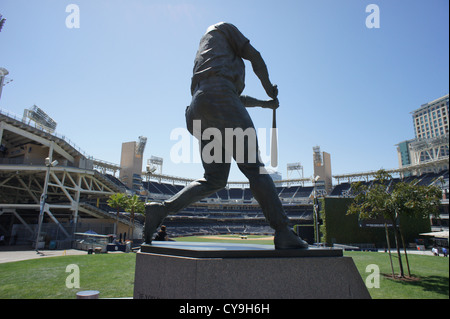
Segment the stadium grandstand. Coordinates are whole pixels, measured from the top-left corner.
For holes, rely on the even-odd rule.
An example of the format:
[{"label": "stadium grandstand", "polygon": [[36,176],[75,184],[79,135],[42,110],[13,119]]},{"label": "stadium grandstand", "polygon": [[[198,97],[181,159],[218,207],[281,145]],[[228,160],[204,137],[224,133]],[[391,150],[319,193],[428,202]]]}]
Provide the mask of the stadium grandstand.
[{"label": "stadium grandstand", "polygon": [[[107,205],[107,200],[112,193],[138,194],[143,201],[162,201],[174,195],[192,180],[163,174],[154,170],[142,172],[139,189],[129,186],[116,176],[121,166],[90,157],[69,139],[54,132],[56,124],[36,107],[25,111],[23,118],[0,109],[0,233],[5,236],[7,244],[32,244],[36,241],[39,217],[41,210],[45,213],[42,225],[42,241],[56,243],[56,248],[66,248],[71,247],[75,232],[93,231],[99,234],[125,234],[130,232],[130,215],[122,211],[117,218],[116,210]],[[229,182],[226,188],[190,206],[173,216],[169,216],[165,221],[170,236],[213,234],[273,234],[264,217],[246,182]],[[274,181],[280,198],[292,225],[302,225],[301,229],[313,228],[314,219],[314,199],[322,196],[343,197],[352,196],[351,183],[359,179],[370,184],[376,171],[332,176],[335,182],[330,189],[328,182],[303,178]],[[387,171],[394,176],[392,183],[402,180],[413,181],[425,185],[436,185],[443,190],[441,218],[432,222],[436,230],[448,230],[448,157],[437,163],[423,163]],[[137,242],[142,236],[143,216],[137,216],[133,233]],[[45,205],[41,205],[41,194],[46,194]],[[442,170],[442,161],[446,161],[447,168]],[[304,235],[310,242],[314,239]]]},{"label": "stadium grandstand", "polygon": [[[176,215],[168,217],[165,221],[173,236],[238,233],[243,234],[273,234],[273,230],[268,226],[260,209],[250,190],[248,183],[242,182],[229,183],[226,188],[192,205]],[[373,182],[373,177],[376,171],[356,174],[339,175],[334,178],[349,180],[334,186],[328,195],[323,184],[318,184],[311,186],[304,186],[305,182],[311,183],[310,179],[287,180],[275,181],[276,187],[284,208],[291,221],[291,225],[300,225],[313,227],[314,219],[313,215],[314,209],[314,194],[318,197],[352,197],[351,182],[359,180],[369,184]],[[404,176],[405,171],[393,170],[387,171],[394,176],[391,182],[391,186],[400,181],[413,182],[423,185],[435,185],[443,189],[443,197],[440,218],[432,220],[433,230],[448,230],[448,169],[434,173],[424,173],[417,176],[412,175]],[[147,175],[147,181],[143,183],[146,201],[162,201],[171,197],[184,187],[191,180],[163,175]],[[414,167],[410,170],[421,171],[419,167]]]},{"label": "stadium grandstand", "polygon": [[125,233],[131,225],[129,217],[122,214],[116,224],[116,216],[106,204],[106,199],[112,194],[126,191],[126,187],[110,174],[120,169],[117,165],[93,159],[68,139],[53,132],[46,124],[52,121],[38,120],[37,106],[24,113],[36,112],[35,121],[26,116],[22,118],[0,109],[0,232],[5,238],[7,244],[29,244],[36,241],[38,220],[41,210],[41,195],[46,193],[46,200],[42,207],[44,213],[41,233],[43,242],[53,240],[57,248],[69,248],[75,232],[93,231],[102,234]]},{"label": "stadium grandstand", "polygon": [[[190,206],[177,214],[166,218],[165,224],[174,236],[185,235],[222,234],[236,233],[241,234],[273,234],[273,230],[269,227],[259,206],[252,194],[248,185],[243,184],[240,188],[231,185]],[[295,186],[278,186],[277,191],[292,224],[312,224],[313,209],[312,203],[313,187]],[[161,176],[150,176],[151,180],[143,183],[144,188],[148,191],[146,197],[149,201],[160,201],[171,197],[185,186],[175,183],[177,179],[165,183],[159,180]]]}]

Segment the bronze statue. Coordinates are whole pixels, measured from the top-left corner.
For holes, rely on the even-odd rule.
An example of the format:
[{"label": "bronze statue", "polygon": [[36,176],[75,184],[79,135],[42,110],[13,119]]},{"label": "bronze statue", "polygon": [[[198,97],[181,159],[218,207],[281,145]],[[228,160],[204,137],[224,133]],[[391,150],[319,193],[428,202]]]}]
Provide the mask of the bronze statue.
[{"label": "bronze statue", "polygon": [[[257,143],[247,136],[235,137],[236,143],[232,143],[232,150],[226,142],[227,130],[241,129],[246,132],[255,131],[253,123],[245,107],[257,106],[275,109],[279,107],[277,86],[271,83],[266,65],[259,52],[251,45],[249,40],[232,24],[222,22],[209,27],[201,40],[195,61],[191,86],[192,101],[186,110],[186,119],[189,132],[199,139],[202,152],[202,161],[205,172],[203,178],[193,182],[171,198],[161,203],[151,203],[146,206],[146,218],[144,231],[145,243],[150,245],[152,237],[167,215],[175,213],[192,204],[226,187],[230,168],[230,158],[233,157],[242,173],[248,178],[253,196],[258,202],[269,225],[275,230],[274,243],[276,249],[288,249],[307,248],[308,244],[295,234],[289,226],[289,219],[284,211],[272,178],[264,171],[264,164],[259,160]],[[263,87],[271,100],[263,101],[247,96],[241,96],[245,85],[245,67],[243,59],[250,61],[254,72],[260,80]],[[206,149],[209,140],[204,140],[202,135],[209,127],[221,133],[220,149],[214,149],[214,161],[210,160],[210,148]],[[236,145],[243,146],[241,150]]]}]

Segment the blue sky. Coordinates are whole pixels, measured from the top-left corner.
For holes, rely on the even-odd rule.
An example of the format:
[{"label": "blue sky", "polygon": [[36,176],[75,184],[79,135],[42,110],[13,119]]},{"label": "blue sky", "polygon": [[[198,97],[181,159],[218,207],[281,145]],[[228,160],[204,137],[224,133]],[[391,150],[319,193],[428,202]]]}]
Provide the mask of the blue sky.
[{"label": "blue sky", "polygon": [[[144,160],[153,155],[164,158],[163,174],[199,178],[203,172],[201,163],[176,164],[171,161],[170,150],[177,143],[169,138],[173,129],[185,127],[184,111],[191,98],[189,89],[193,63],[199,41],[209,25],[223,20],[235,24],[261,53],[267,64],[271,79],[279,88],[280,107],[277,113],[279,132],[279,171],[286,177],[286,163],[302,162],[305,176],[313,175],[312,149],[316,144],[331,155],[333,174],[339,174],[399,167],[395,144],[414,137],[411,112],[423,104],[449,93],[449,2],[445,0],[416,1],[354,0],[285,0],[275,1],[253,0],[228,1],[204,0],[167,1],[139,0],[120,1],[106,0],[0,0],[0,12],[7,21],[0,35],[0,66],[9,70],[13,81],[4,88],[0,107],[21,116],[24,109],[36,104],[58,122],[57,132],[71,139],[88,154],[96,158],[120,164],[121,143],[136,140],[142,135],[148,137]],[[266,99],[265,93],[247,62],[247,82],[244,94]],[[249,109],[256,128],[271,127],[271,111],[264,109]],[[78,4],[80,11],[80,29],[66,28],[66,5]],[[366,6],[376,3],[380,10],[380,28],[366,28]],[[229,179],[236,181],[245,179],[234,165]]]}]

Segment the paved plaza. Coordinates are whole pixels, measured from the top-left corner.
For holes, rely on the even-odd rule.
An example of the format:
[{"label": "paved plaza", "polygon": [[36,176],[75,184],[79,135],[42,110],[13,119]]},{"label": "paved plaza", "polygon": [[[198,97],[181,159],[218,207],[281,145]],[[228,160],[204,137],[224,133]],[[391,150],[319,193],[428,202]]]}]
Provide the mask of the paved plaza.
[{"label": "paved plaza", "polygon": [[30,249],[26,249],[23,247],[18,247],[14,251],[12,247],[7,247],[10,249],[3,249],[3,247],[0,247],[0,263],[12,262],[31,259],[51,257],[61,256],[78,255],[83,255],[87,254],[87,251],[78,250],[74,249],[62,250],[40,250],[38,254],[35,250]]}]

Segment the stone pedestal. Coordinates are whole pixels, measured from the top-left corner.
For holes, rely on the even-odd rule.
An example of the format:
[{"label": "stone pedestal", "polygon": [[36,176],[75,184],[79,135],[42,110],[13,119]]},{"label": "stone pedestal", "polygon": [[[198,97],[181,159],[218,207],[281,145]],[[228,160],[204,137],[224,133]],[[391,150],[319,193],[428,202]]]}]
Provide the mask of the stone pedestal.
[{"label": "stone pedestal", "polygon": [[139,299],[259,299],[348,298],[371,298],[351,258],[342,256],[342,250],[333,249],[275,250],[273,246],[265,245],[160,242],[150,245],[144,245],[137,255],[135,275],[134,298]]}]

